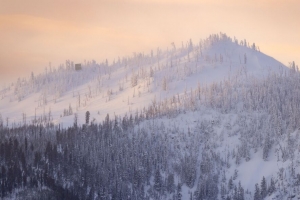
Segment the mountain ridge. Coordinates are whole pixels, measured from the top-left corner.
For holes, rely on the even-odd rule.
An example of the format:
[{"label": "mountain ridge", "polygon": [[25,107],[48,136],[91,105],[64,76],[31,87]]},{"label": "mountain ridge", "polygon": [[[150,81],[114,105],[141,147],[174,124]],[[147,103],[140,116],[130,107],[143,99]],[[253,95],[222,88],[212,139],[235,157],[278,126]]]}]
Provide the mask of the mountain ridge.
[{"label": "mountain ridge", "polygon": [[[12,189],[3,190],[6,196],[8,190],[12,199],[18,196],[22,199],[22,190],[27,196],[33,193],[30,189],[39,188],[41,193],[52,194],[61,199],[64,195],[80,199],[195,199],[230,199],[239,200],[284,199],[299,196],[300,174],[300,144],[299,140],[300,114],[300,75],[297,67],[287,68],[274,59],[259,52],[255,45],[249,46],[246,41],[238,42],[224,35],[212,35],[197,46],[190,41],[182,48],[164,51],[158,50],[156,55],[137,54],[130,58],[121,60],[111,65],[93,63],[83,67],[82,71],[75,71],[72,66],[53,69],[43,75],[33,76],[28,80],[20,80],[2,94],[0,110],[4,117],[0,117],[1,159],[3,176],[1,189],[10,184]],[[14,185],[12,180],[19,180],[23,175],[22,182]],[[8,160],[9,155],[14,155],[16,161]],[[15,117],[21,112],[22,118]],[[12,173],[12,164],[16,172]]]},{"label": "mountain ridge", "polygon": [[[238,42],[237,38],[233,40],[225,34],[220,33],[220,35],[212,35],[195,45],[190,41],[177,50],[173,42],[172,50],[163,51],[158,48],[155,56],[152,50],[149,55],[137,54],[130,58],[120,59],[110,65],[106,62],[98,64],[95,60],[84,65],[82,71],[75,71],[73,63],[68,60],[65,67],[61,66],[56,69],[50,69],[43,74],[34,76],[33,72],[29,79],[20,79],[12,85],[1,91],[1,101],[0,112],[3,116],[11,118],[12,122],[19,123],[24,113],[30,120],[51,111],[55,123],[73,124],[68,123],[69,119],[64,119],[64,110],[72,107],[72,113],[78,113],[81,123],[84,123],[84,113],[88,110],[93,111],[92,116],[99,121],[103,120],[106,113],[122,115],[131,110],[142,109],[150,104],[153,99],[159,100],[183,93],[187,90],[195,89],[199,85],[207,85],[240,75],[244,76],[266,77],[270,72],[278,73],[287,69],[284,65],[273,58],[259,52],[254,43],[251,48],[245,40]],[[107,109],[111,106],[114,110]],[[102,117],[97,114],[101,113]]]}]

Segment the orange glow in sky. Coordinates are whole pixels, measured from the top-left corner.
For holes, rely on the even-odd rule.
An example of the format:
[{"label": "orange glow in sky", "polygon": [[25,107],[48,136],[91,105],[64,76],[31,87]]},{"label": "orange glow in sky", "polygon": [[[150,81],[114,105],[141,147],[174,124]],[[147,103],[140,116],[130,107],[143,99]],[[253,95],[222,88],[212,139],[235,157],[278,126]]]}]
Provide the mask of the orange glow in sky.
[{"label": "orange glow in sky", "polygon": [[131,55],[134,51],[147,53],[158,47],[165,49],[173,42],[178,46],[184,41],[191,39],[196,42],[212,33],[222,32],[232,37],[236,36],[239,40],[246,39],[250,42],[254,42],[260,47],[261,51],[271,56],[285,64],[293,60],[300,66],[300,0],[255,0],[251,1],[241,0],[119,0],[92,0],[88,1],[72,0],[45,0],[41,1],[35,0],[18,1],[14,0],[0,0],[0,83],[13,80],[20,76],[29,76],[31,71],[38,72],[44,71],[51,61],[52,66],[57,66],[69,59],[75,62],[81,62],[92,59],[101,62],[107,58],[112,61],[114,58]]}]

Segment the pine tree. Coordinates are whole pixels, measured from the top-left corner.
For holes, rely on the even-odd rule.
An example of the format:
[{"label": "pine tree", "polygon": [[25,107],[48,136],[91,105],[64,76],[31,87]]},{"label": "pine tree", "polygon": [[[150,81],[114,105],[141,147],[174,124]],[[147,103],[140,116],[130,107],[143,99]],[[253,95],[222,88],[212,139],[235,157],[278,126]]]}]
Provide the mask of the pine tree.
[{"label": "pine tree", "polygon": [[177,189],[177,193],[176,197],[177,195],[177,200],[181,200],[182,196],[181,191],[181,185],[182,184],[178,183]]},{"label": "pine tree", "polygon": [[172,174],[170,174],[167,179],[167,190],[169,193],[173,193],[174,191],[174,186],[175,188],[174,181],[174,175]]},{"label": "pine tree", "polygon": [[239,200],[238,195],[238,190],[236,186],[236,184],[234,187],[233,200]]},{"label": "pine tree", "polygon": [[228,182],[228,189],[229,191],[233,189],[233,181],[231,176]]},{"label": "pine tree", "polygon": [[156,191],[160,192],[162,188],[162,179],[159,169],[157,169],[155,175],[154,183],[154,187]]},{"label": "pine tree", "polygon": [[78,116],[76,112],[74,115],[74,127],[77,127]]},{"label": "pine tree", "polygon": [[260,189],[258,184],[255,185],[254,199],[255,200],[261,200]]},{"label": "pine tree", "polygon": [[233,177],[233,181],[234,180],[238,177],[238,171],[239,170],[235,169]]},{"label": "pine tree", "polygon": [[131,78],[131,86],[134,87],[137,85],[138,81],[138,75],[134,74],[133,74]]},{"label": "pine tree", "polygon": [[241,187],[241,182],[239,182],[238,189],[238,200],[244,200],[244,190],[242,186]]},{"label": "pine tree", "polygon": [[86,119],[85,117],[86,121],[86,124],[89,124],[90,114],[90,112],[88,110],[86,113]]},{"label": "pine tree", "polygon": [[265,198],[267,194],[267,186],[266,181],[264,175],[261,182],[261,188],[260,195],[261,193],[261,198]]},{"label": "pine tree", "polygon": [[275,183],[273,179],[274,178],[271,178],[270,185],[268,189],[268,191],[269,195],[273,193],[274,191],[275,193],[276,188]]},{"label": "pine tree", "polygon": [[268,157],[268,155],[272,145],[271,140],[270,133],[268,132],[264,142],[263,151],[263,159],[266,161]]}]

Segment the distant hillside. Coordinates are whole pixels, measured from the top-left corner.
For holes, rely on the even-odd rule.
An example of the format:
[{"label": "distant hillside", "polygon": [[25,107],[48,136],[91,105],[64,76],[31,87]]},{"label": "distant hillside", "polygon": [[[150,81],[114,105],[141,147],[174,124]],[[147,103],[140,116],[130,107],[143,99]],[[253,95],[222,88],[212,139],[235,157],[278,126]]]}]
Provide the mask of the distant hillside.
[{"label": "distant hillside", "polygon": [[137,53],[130,57],[119,58],[111,62],[98,63],[93,61],[82,64],[82,70],[76,71],[73,62],[68,60],[65,65],[54,68],[47,68],[43,74],[33,74],[29,77],[19,79],[8,87],[1,90],[0,114],[8,120],[8,124],[17,126],[24,123],[40,123],[52,122],[66,126],[72,125],[75,112],[78,116],[79,123],[84,123],[84,115],[88,109],[91,113],[91,117],[97,121],[103,120],[107,113],[111,114],[122,115],[135,112],[149,106],[152,101],[161,101],[167,98],[184,94],[199,87],[208,87],[210,84],[232,79],[245,80],[250,77],[264,78],[273,73],[283,73],[287,69],[283,64],[260,52],[258,47],[253,44],[249,46],[246,40],[239,41],[236,39],[232,39],[224,34],[218,34],[199,41],[189,41],[181,45],[174,45],[168,50],[157,49],[148,54]]},{"label": "distant hillside", "polygon": [[179,200],[183,199],[200,200],[233,199],[231,200],[293,199],[300,198],[300,139],[299,135],[300,123],[300,75],[298,67],[293,62],[289,68],[272,58],[260,52],[255,44],[249,46],[247,40],[239,41],[222,34],[211,36],[197,43],[190,41],[180,47],[173,45],[171,49],[164,51],[158,49],[148,55],[138,54],[109,63],[88,62],[82,66],[82,70],[75,70],[73,63],[69,61],[57,69],[48,69],[44,74],[33,75],[27,79],[20,79],[1,91],[0,118],[0,197],[6,199],[42,198],[49,199],[110,199],[150,200],[155,199]]}]

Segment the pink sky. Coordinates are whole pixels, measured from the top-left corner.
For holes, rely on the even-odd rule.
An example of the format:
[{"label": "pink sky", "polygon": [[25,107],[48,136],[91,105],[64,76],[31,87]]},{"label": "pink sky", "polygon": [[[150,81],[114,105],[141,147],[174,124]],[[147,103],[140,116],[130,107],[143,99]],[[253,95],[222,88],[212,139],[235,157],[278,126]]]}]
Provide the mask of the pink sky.
[{"label": "pink sky", "polygon": [[6,82],[21,76],[27,76],[32,72],[42,72],[50,61],[54,67],[68,59],[78,62],[94,59],[99,62],[107,58],[111,60],[115,58],[130,55],[134,52],[142,52],[149,53],[151,49],[170,47],[172,42],[179,46],[181,42],[191,39],[196,42],[212,33],[222,32],[239,39],[246,39],[250,42],[255,42],[263,52],[277,59],[286,65],[293,60],[300,66],[300,0],[259,0],[248,1],[244,0],[158,0],[92,0],[88,1],[28,0],[24,1],[8,0],[0,0],[0,83]]}]

